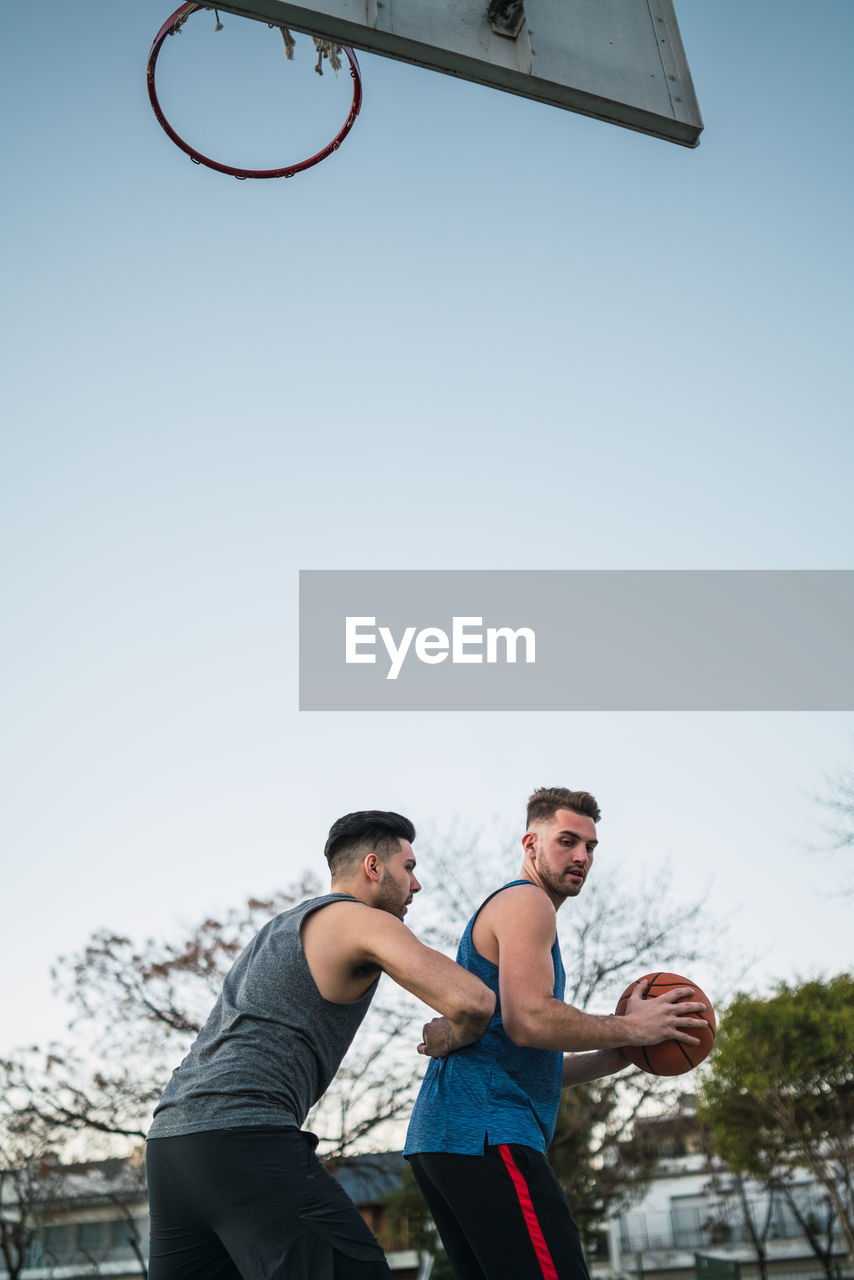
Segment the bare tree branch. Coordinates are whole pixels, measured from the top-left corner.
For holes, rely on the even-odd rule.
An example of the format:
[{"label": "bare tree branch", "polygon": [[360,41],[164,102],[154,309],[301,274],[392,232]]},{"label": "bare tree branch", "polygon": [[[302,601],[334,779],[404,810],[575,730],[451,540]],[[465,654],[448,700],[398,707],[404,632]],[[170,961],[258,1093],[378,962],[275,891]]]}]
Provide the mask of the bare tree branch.
[{"label": "bare tree branch", "polygon": [[[817,796],[815,801],[832,816],[830,823],[825,826],[826,833],[830,839],[830,847],[824,851],[834,853],[854,848],[854,769],[849,769],[827,779],[829,793],[824,796]],[[854,878],[851,878],[848,885],[840,891],[847,896],[854,896]]]}]

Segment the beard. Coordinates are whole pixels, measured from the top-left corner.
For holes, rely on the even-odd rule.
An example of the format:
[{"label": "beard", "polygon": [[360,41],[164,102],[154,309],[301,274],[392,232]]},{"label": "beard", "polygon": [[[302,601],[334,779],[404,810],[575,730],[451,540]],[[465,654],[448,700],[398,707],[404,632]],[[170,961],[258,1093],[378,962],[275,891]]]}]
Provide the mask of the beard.
[{"label": "beard", "polygon": [[579,882],[566,875],[562,875],[552,872],[549,867],[539,864],[537,869],[541,878],[550,891],[564,899],[577,896],[580,892],[585,880]]},{"label": "beard", "polygon": [[396,916],[402,920],[407,902],[408,894],[404,893],[391,876],[387,874],[379,888],[378,895],[374,905],[378,908]]}]

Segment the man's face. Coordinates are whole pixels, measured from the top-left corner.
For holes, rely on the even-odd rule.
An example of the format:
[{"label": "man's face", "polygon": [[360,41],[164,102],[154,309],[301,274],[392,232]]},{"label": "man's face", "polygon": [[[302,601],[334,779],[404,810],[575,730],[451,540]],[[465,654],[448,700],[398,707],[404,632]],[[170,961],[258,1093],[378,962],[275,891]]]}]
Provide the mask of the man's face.
[{"label": "man's face", "polygon": [[549,819],[533,824],[523,841],[524,845],[547,889],[562,899],[577,896],[583,887],[592,865],[594,852],[597,842],[595,824],[591,818],[562,808]]},{"label": "man's face", "polygon": [[382,877],[378,885],[377,896],[374,904],[377,908],[388,911],[402,919],[415,894],[422,888],[414,873],[416,860],[409,841],[400,839],[400,849],[382,861]]}]

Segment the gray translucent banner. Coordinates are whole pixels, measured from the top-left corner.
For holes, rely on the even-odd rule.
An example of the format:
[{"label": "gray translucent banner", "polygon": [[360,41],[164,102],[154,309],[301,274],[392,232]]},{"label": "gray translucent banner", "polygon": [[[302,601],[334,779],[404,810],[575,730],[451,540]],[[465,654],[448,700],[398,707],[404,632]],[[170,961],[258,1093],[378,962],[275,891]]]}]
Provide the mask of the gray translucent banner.
[{"label": "gray translucent banner", "polygon": [[573,710],[854,711],[854,571],[303,571],[300,575],[300,709],[323,711]]}]

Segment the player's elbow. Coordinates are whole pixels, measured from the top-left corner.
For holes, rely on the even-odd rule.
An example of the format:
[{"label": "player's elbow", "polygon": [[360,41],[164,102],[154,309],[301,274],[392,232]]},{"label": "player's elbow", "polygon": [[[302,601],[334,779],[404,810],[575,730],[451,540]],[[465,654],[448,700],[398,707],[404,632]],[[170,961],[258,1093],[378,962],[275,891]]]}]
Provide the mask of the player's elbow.
[{"label": "player's elbow", "polygon": [[473,1006],[471,1014],[477,1022],[483,1025],[484,1031],[488,1026],[495,1010],[496,998],[493,991],[482,984],[473,997]]},{"label": "player's elbow", "polygon": [[465,999],[460,1002],[455,1019],[478,1029],[481,1034],[487,1029],[495,1008],[495,994],[483,984],[478,981],[466,995]]},{"label": "player's elbow", "polygon": [[502,1018],[504,1031],[511,1041],[519,1047],[536,1047],[536,1019],[532,1018],[527,1010],[509,1008],[503,1011]]}]

